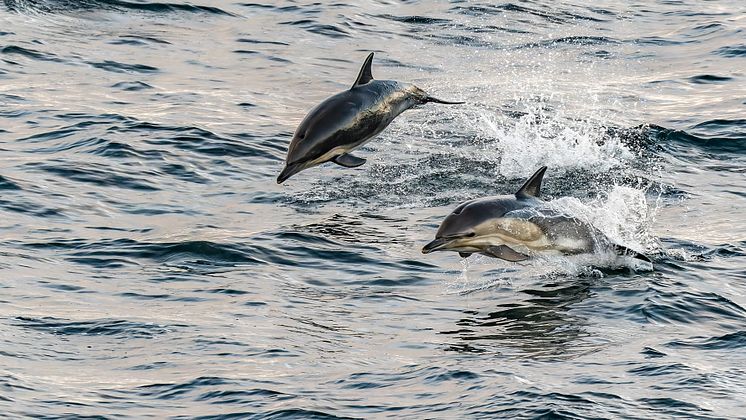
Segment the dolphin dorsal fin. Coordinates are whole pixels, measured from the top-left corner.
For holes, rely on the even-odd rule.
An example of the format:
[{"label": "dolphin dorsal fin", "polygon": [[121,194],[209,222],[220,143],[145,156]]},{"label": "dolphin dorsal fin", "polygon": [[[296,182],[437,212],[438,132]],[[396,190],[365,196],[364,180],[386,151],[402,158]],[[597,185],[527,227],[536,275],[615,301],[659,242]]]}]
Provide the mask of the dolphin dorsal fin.
[{"label": "dolphin dorsal fin", "polygon": [[354,84],[353,84],[352,88],[356,87],[360,85],[363,85],[373,80],[372,72],[371,71],[372,61],[374,54],[372,51],[366,58]]},{"label": "dolphin dorsal fin", "polygon": [[540,193],[541,185],[544,174],[548,166],[543,166],[534,173],[523,185],[515,194],[518,199],[523,199],[531,197],[540,198]]}]

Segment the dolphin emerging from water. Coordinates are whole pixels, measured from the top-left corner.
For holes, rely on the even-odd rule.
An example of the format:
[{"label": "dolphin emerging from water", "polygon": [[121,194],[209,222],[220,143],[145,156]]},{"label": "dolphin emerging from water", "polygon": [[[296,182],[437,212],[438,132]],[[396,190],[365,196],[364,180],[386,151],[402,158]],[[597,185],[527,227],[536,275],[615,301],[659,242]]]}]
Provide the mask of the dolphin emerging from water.
[{"label": "dolphin emerging from water", "polygon": [[545,166],[534,173],[514,195],[491,197],[472,200],[461,204],[444,220],[437,231],[435,239],[423,247],[422,252],[426,254],[435,251],[456,251],[463,257],[469,257],[473,252],[513,262],[522,261],[543,252],[552,252],[567,255],[607,251],[611,251],[619,255],[628,255],[640,260],[651,262],[649,258],[630,249],[614,243],[602,233],[591,225],[571,216],[560,213],[545,206],[546,203],[539,198],[542,180],[547,167]]},{"label": "dolphin emerging from water", "polygon": [[387,80],[374,80],[371,71],[372,60],[374,53],[369,53],[355,82],[350,89],[328,98],[310,111],[298,127],[288,149],[285,167],[277,178],[277,182],[281,183],[302,170],[330,161],[346,167],[356,167],[364,164],[366,160],[350,154],[382,131],[402,112],[412,107],[430,102],[446,104],[460,104],[464,102],[450,102],[431,97],[421,89],[411,84]]}]

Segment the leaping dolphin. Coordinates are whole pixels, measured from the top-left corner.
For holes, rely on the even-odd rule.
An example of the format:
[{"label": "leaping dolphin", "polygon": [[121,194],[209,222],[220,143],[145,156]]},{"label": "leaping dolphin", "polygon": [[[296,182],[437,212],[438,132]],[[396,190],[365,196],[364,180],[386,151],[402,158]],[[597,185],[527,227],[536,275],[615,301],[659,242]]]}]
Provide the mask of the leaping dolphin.
[{"label": "leaping dolphin", "polygon": [[350,89],[335,95],[325,100],[310,111],[298,127],[288,148],[285,167],[277,178],[278,185],[293,175],[305,169],[330,161],[345,167],[356,167],[366,163],[365,159],[354,156],[350,152],[360,147],[382,131],[402,112],[412,107],[430,102],[446,104],[460,104],[464,102],[453,102],[441,100],[430,96],[421,89],[411,84],[388,80],[374,80],[371,71],[372,60],[374,53],[369,53],[355,82]]},{"label": "leaping dolphin", "polygon": [[647,262],[652,262],[649,258],[626,247],[616,244],[593,226],[569,215],[563,214],[551,209],[539,198],[542,180],[547,167],[545,166],[534,173],[514,195],[483,198],[462,203],[444,220],[437,231],[435,239],[422,248],[424,254],[436,251],[455,251],[465,258],[475,252],[513,262],[522,261],[541,253],[554,251],[566,255],[607,251],[612,251],[618,255],[628,255]]}]

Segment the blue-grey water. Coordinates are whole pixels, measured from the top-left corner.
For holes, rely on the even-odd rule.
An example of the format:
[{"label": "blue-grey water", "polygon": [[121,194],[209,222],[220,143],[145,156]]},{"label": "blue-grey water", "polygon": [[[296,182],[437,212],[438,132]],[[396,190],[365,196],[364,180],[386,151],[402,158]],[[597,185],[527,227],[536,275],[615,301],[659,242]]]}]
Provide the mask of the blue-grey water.
[{"label": "blue-grey water", "polygon": [[[5,0],[0,6],[0,408],[3,418],[181,418],[746,418],[746,4],[743,0],[445,1],[304,2],[300,1]],[[520,265],[475,255],[464,261],[455,253],[420,254],[443,218],[462,200],[513,192],[529,174],[548,164],[544,193],[553,203],[588,220],[614,239],[653,258],[653,271],[596,258],[544,258]],[[353,170],[328,164],[301,172],[279,187],[275,182],[295,127],[314,104],[350,86],[369,51],[376,51],[373,76],[415,83],[437,97],[468,102],[463,106],[428,105],[402,114],[384,133],[357,153],[369,163]]]}]

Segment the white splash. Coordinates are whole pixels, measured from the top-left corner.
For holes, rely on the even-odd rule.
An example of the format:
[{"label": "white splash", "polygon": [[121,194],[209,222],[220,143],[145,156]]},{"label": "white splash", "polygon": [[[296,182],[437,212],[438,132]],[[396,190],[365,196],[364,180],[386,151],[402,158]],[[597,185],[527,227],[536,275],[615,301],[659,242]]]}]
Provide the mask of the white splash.
[{"label": "white splash", "polygon": [[501,175],[510,178],[524,177],[528,168],[537,168],[545,165],[554,169],[573,170],[580,169],[598,171],[607,171],[613,168],[622,166],[636,155],[618,140],[606,135],[607,128],[593,121],[574,121],[556,113],[550,114],[535,105],[522,116],[516,119],[509,119],[484,112],[480,115],[482,122],[480,135],[485,139],[484,155],[500,163],[495,167]]},{"label": "white splash", "polygon": [[650,252],[658,249],[658,245],[656,238],[650,234],[650,227],[657,211],[657,201],[655,206],[651,206],[648,202],[645,191],[625,186],[614,186],[606,196],[584,203],[574,197],[563,197],[549,202],[550,206],[566,214],[570,214],[594,226],[615,243],[626,246],[640,252]]}]

